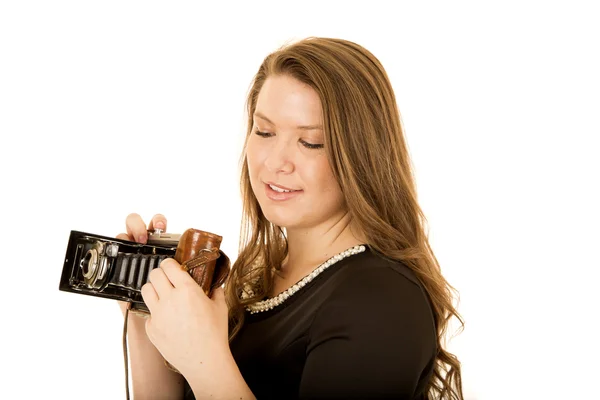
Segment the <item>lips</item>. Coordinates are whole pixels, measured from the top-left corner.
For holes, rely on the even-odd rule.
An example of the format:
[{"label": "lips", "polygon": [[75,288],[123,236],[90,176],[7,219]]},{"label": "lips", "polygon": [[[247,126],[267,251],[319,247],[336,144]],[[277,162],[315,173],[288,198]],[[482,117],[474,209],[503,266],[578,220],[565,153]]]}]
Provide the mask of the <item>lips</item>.
[{"label": "lips", "polygon": [[266,182],[267,185],[271,185],[281,189],[286,190],[296,191],[297,189],[290,188],[273,182]]},{"label": "lips", "polygon": [[[278,192],[274,190],[267,183],[264,185],[265,189],[265,193],[268,198],[274,201],[283,201],[291,199],[296,197],[302,194],[304,190],[297,190],[290,192]],[[285,190],[291,190],[290,188]]]}]

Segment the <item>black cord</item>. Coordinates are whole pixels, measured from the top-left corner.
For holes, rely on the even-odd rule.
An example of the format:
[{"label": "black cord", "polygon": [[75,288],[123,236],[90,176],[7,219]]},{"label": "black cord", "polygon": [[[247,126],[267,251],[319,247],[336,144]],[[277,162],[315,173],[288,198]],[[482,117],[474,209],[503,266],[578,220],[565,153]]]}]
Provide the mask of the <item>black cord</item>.
[{"label": "black cord", "polygon": [[128,303],[125,313],[125,316],[123,332],[123,349],[125,369],[125,377],[126,395],[126,399],[129,400],[130,398],[129,388],[128,369],[128,361],[127,338],[127,332],[128,316],[131,305],[131,303]]}]

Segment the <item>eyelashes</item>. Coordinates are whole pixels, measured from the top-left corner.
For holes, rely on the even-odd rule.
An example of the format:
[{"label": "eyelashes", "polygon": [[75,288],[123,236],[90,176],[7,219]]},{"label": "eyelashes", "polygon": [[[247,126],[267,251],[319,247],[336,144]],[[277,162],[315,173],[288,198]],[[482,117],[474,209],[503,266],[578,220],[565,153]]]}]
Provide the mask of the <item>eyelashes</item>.
[{"label": "eyelashes", "polygon": [[[309,149],[320,149],[324,148],[324,144],[315,144],[309,143],[303,140],[300,140],[303,146]],[[266,138],[273,136],[273,134],[267,132],[263,132],[256,130],[255,129],[255,134],[261,137]]]}]

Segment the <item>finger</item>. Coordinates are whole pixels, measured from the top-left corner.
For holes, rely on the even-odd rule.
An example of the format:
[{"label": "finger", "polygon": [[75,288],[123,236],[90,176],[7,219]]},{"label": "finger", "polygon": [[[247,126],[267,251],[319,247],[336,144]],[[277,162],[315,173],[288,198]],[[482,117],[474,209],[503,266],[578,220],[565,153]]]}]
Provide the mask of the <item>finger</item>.
[{"label": "finger", "polygon": [[136,213],[132,213],[127,216],[126,221],[127,234],[137,242],[140,243],[145,244],[147,240],[147,234],[146,225],[140,215]]},{"label": "finger", "polygon": [[131,241],[135,241],[135,240],[125,233],[121,233],[115,237],[118,238],[116,239]]},{"label": "finger", "polygon": [[148,229],[149,230],[157,229],[161,229],[164,232],[166,232],[167,226],[167,220],[165,216],[161,214],[155,214],[149,224]]},{"label": "finger", "polygon": [[166,258],[161,262],[160,267],[164,272],[167,277],[171,283],[175,288],[184,286],[184,285],[192,283],[195,284],[194,280],[189,273],[184,270],[181,265],[175,259],[171,258]]},{"label": "finger", "polygon": [[152,310],[158,301],[159,299],[158,295],[152,283],[147,283],[142,286],[141,291],[142,297],[144,302],[152,314]]},{"label": "finger", "polygon": [[159,299],[167,296],[168,294],[174,287],[169,279],[166,275],[162,268],[156,268],[151,271],[149,275],[149,279],[153,286]]}]

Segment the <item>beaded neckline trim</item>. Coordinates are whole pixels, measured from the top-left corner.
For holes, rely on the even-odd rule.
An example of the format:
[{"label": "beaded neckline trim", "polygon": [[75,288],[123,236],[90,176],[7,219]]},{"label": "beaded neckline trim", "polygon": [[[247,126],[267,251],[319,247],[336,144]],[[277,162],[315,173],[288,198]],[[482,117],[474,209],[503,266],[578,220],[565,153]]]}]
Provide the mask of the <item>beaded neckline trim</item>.
[{"label": "beaded neckline trim", "polygon": [[280,305],[329,267],[343,259],[352,255],[364,252],[367,248],[363,245],[359,245],[348,249],[330,258],[295,284],[275,297],[265,300],[257,302],[247,306],[246,310],[253,314],[270,310]]}]

